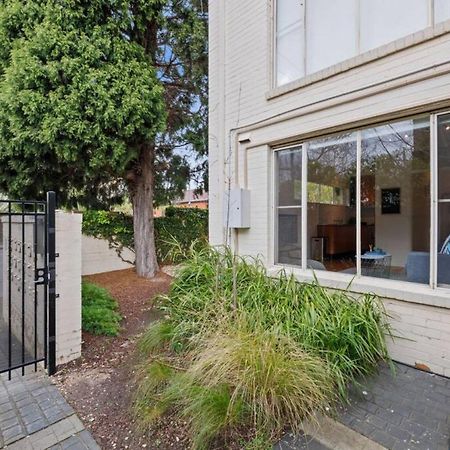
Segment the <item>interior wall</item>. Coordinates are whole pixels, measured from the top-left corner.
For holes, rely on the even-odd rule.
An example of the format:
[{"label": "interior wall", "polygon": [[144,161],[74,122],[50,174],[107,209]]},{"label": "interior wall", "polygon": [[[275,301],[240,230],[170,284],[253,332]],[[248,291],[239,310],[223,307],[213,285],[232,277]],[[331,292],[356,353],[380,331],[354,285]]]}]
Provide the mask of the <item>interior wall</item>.
[{"label": "interior wall", "polygon": [[[395,180],[390,179],[384,175],[383,167],[380,165],[375,175],[376,183],[375,230],[375,245],[392,255],[392,265],[401,267],[405,266],[408,253],[412,250],[412,203],[410,173],[407,169]],[[381,209],[381,189],[400,188],[400,214],[382,214]]]},{"label": "interior wall", "polygon": [[313,203],[308,203],[308,223],[307,227],[308,245],[307,255],[309,259],[311,256],[311,238],[318,236],[317,225],[339,225],[348,224],[351,219],[356,217],[356,212],[355,207],[352,207],[344,205],[337,205]]}]

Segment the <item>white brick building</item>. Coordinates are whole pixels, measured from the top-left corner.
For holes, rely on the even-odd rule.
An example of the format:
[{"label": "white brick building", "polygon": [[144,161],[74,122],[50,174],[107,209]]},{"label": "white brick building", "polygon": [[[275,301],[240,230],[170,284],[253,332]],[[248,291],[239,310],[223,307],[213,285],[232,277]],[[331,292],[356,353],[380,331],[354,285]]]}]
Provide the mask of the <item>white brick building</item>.
[{"label": "white brick building", "polygon": [[[450,245],[447,240],[450,234],[450,0],[257,0],[210,0],[210,201],[210,238],[213,245],[229,242],[243,255],[261,256],[274,274],[281,266],[293,271],[299,280],[312,280],[314,270],[321,284],[342,289],[353,280],[351,287],[355,292],[374,292],[383,297],[398,335],[403,336],[390,345],[393,359],[412,365],[424,365],[434,372],[450,376]],[[235,188],[250,190],[250,203],[241,205],[249,212],[249,224],[227,231],[227,191]]]}]

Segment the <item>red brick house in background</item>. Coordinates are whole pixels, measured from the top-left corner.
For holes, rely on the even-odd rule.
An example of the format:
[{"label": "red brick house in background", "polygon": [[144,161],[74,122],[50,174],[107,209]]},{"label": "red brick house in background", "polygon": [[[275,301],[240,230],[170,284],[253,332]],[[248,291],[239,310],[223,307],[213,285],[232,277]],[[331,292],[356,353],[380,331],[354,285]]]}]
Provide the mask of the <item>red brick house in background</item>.
[{"label": "red brick house in background", "polygon": [[194,190],[190,189],[191,190],[185,190],[183,198],[178,199],[173,202],[174,206],[185,208],[189,208],[208,209],[208,193],[206,192],[198,193]]},{"label": "red brick house in background", "polygon": [[[203,192],[199,194],[194,190],[185,190],[182,198],[175,199],[172,205],[176,207],[183,208],[187,208],[208,209],[208,192]],[[166,206],[162,206],[154,209],[154,217],[164,217],[165,213]]]}]

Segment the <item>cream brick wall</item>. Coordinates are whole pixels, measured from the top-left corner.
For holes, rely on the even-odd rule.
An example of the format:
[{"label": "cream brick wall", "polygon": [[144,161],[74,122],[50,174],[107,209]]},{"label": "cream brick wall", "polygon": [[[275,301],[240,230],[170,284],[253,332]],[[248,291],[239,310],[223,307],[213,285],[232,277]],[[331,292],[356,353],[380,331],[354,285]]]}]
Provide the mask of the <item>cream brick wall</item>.
[{"label": "cream brick wall", "polygon": [[[412,114],[450,108],[450,21],[415,34],[278,89],[271,89],[271,0],[211,0],[209,4],[210,24],[210,69],[209,188],[210,240],[213,245],[225,243],[225,231],[223,227],[223,194],[229,185],[247,188],[251,190],[251,228],[233,233],[232,242],[238,253],[262,257],[269,267],[273,266],[274,231],[272,147],[280,144],[296,142],[322,134],[393,119]],[[403,339],[397,339],[390,347],[394,359],[410,364],[426,364],[432,371],[450,376],[450,295],[449,291],[432,292],[425,287],[390,286],[372,286],[365,280],[359,280],[353,284],[364,291],[374,291],[385,297],[388,310],[392,313],[394,326]],[[333,287],[341,287],[349,281],[323,280]]]},{"label": "cream brick wall", "polygon": [[134,261],[135,257],[134,253],[127,249],[122,250],[122,260],[117,253],[115,249],[110,248],[107,240],[99,239],[93,237],[82,235],[82,275],[88,275],[126,269],[134,267],[130,262]]},{"label": "cream brick wall", "polygon": [[64,364],[81,356],[81,235],[82,214],[70,213],[56,211],[56,250],[59,256],[56,260],[56,292],[60,295],[56,302],[56,359],[57,365]]},{"label": "cream brick wall", "polygon": [[388,340],[391,358],[413,366],[418,365],[425,365],[433,372],[450,377],[450,309],[440,308],[398,301],[389,299],[385,301],[386,310],[392,318],[391,323],[394,329],[394,333],[397,337],[393,340]]}]

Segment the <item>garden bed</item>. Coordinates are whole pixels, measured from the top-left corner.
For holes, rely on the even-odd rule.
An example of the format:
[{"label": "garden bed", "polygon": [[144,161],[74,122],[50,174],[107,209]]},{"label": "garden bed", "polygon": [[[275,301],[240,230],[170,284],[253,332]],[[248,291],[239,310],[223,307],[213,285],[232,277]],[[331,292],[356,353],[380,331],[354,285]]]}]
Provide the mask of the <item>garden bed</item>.
[{"label": "garden bed", "polygon": [[138,362],[135,351],[137,339],[149,323],[159,317],[152,307],[152,299],[159,294],[167,292],[171,281],[170,277],[161,271],[152,281],[137,277],[132,269],[107,273],[84,277],[84,280],[106,288],[118,302],[120,313],[123,318],[120,334],[116,337],[96,336],[83,332],[83,356],[78,361],[68,364],[59,370],[55,380],[66,398],[76,411],[101,447],[111,449],[165,448],[184,449],[188,446],[184,422],[166,419],[145,432],[138,431],[130,410],[133,392],[135,388],[135,369]]},{"label": "garden bed", "polygon": [[[267,450],[287,428],[298,433],[304,420],[314,420],[318,413],[329,414],[347,395],[347,388],[355,379],[375,373],[380,361],[389,361],[384,335],[390,333],[382,303],[369,293],[356,299],[346,291],[330,292],[315,283],[305,284],[282,272],[279,278],[270,278],[260,261],[235,257],[228,249],[221,251],[206,248],[192,251],[174,279],[162,272],[152,280],[139,279],[132,270],[86,277],[84,281],[103,287],[117,300],[122,321],[118,337],[99,337],[84,333],[84,354],[81,360],[64,368],[58,376],[61,389],[103,448],[226,449]],[[87,306],[97,305],[98,296],[94,289]],[[103,291],[103,300],[115,310],[115,302]]]}]

